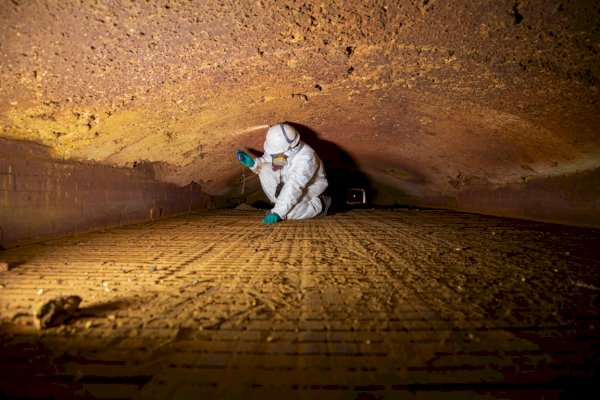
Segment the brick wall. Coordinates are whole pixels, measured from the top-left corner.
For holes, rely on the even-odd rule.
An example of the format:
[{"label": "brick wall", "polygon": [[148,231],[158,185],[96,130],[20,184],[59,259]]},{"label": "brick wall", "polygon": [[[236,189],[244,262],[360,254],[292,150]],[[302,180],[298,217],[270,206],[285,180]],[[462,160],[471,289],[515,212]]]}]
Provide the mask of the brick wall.
[{"label": "brick wall", "polygon": [[89,163],[54,160],[44,146],[0,138],[0,245],[7,246],[25,240],[51,237],[103,227],[119,225],[149,220],[198,209],[214,207],[214,199],[203,193],[198,185],[194,184],[182,187],[154,180],[152,171],[141,168],[116,168]]}]

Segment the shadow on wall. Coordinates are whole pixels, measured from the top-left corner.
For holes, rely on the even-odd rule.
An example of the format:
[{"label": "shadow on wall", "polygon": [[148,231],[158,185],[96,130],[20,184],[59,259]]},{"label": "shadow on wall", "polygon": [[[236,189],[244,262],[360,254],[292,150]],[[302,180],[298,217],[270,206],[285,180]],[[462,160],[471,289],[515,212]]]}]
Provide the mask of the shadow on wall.
[{"label": "shadow on wall", "polygon": [[[287,122],[297,129],[302,140],[313,148],[322,160],[324,164],[329,185],[326,193],[332,198],[331,211],[338,212],[358,207],[371,207],[377,198],[378,194],[370,179],[360,170],[352,157],[338,145],[332,142],[321,139],[316,132],[306,126],[300,124]],[[365,194],[365,201],[362,205],[362,190]]]}]

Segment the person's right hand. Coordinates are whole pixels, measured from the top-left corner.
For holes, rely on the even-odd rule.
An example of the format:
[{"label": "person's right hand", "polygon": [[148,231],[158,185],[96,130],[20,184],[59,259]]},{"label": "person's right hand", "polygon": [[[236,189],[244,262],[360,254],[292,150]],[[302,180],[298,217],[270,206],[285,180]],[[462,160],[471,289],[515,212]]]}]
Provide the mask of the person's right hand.
[{"label": "person's right hand", "polygon": [[250,155],[245,152],[241,150],[237,150],[237,157],[241,164],[248,167],[252,168],[255,164],[254,160],[252,159]]},{"label": "person's right hand", "polygon": [[262,222],[266,224],[274,224],[282,221],[282,219],[278,215],[274,213],[270,213],[263,218]]}]

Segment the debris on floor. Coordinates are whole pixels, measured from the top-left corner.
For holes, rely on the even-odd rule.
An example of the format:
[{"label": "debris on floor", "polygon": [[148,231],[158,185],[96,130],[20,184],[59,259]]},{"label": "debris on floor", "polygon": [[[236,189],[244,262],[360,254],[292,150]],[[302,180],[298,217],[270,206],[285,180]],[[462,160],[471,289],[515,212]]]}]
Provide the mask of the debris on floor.
[{"label": "debris on floor", "polygon": [[246,211],[254,211],[258,210],[254,207],[245,203],[242,203],[235,207],[235,210]]},{"label": "debris on floor", "polygon": [[34,315],[34,324],[37,329],[40,330],[61,325],[75,315],[82,300],[80,296],[72,295],[70,296],[63,296],[49,300],[40,306]]}]

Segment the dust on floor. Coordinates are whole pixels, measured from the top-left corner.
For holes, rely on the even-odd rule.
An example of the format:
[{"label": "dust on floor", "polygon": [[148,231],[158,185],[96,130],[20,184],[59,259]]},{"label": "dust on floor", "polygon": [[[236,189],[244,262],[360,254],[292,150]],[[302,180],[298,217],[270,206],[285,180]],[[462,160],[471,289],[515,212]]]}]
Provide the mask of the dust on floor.
[{"label": "dust on floor", "polygon": [[[10,269],[0,274],[0,311],[1,331],[0,392],[3,396],[125,398],[296,398],[391,399],[399,396],[444,398],[541,396],[553,399],[591,386],[599,364],[600,230],[596,230],[436,210],[355,210],[309,221],[289,221],[271,226],[261,224],[261,211],[229,210],[188,216],[86,234],[3,251],[0,256]],[[78,315],[59,326],[36,331],[32,316],[43,302],[68,294],[82,297]]]}]

